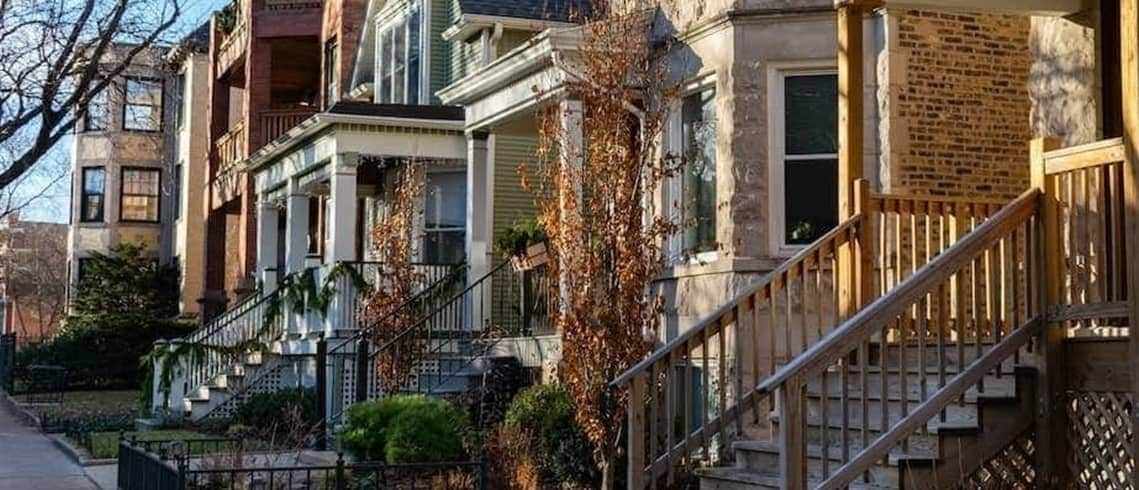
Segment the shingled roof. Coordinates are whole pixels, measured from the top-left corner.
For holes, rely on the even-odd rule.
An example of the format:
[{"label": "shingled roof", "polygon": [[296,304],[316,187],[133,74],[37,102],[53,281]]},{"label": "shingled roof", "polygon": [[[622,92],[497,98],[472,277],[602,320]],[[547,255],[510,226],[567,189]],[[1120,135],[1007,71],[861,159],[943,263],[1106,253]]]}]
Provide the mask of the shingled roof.
[{"label": "shingled roof", "polygon": [[515,0],[511,1],[495,0],[458,0],[463,14],[470,14],[555,21],[577,21],[590,12],[590,0]]}]

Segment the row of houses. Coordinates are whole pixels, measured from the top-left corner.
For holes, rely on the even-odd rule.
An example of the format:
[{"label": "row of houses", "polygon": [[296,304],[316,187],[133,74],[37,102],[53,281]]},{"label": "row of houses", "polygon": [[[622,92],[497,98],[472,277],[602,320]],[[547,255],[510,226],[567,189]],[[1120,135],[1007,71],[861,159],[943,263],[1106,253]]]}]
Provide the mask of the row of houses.
[{"label": "row of houses", "polygon": [[[425,266],[461,264],[467,288],[454,299],[456,339],[407,389],[430,385],[459,389],[443,378],[476,375],[489,351],[469,351],[470,334],[521,310],[490,305],[517,293],[493,289],[507,283],[494,243],[509,227],[536,214],[534,199],[520,184],[518,168],[536,164],[539,112],[557,105],[563,128],[581,128],[582,104],[567,87],[581,81],[582,20],[590,14],[588,2],[528,0],[237,0],[173,49],[158,50],[123,76],[118,94],[98,103],[76,129],[69,261],[73,282],[83,274],[83,258],[121,240],[147,243],[155,257],[181,267],[182,312],[204,324],[188,341],[240,342],[262,334],[271,343],[255,362],[212,359],[203,366],[184,366],[168,395],[154,397],[195,419],[224,414],[247,392],[324,379],[326,368],[334,372],[323,396],[329,419],[351,401],[379,395],[368,374],[352,372],[360,338],[353,287],[341,287],[327,314],[290,313],[271,329],[264,326],[267,297],[284,279],[311,271],[324,278],[343,263],[366,271],[376,261],[370,231],[389,205],[399,164],[414,161],[424,168],[415,260]],[[859,179],[894,212],[919,226],[917,209],[969,209],[979,223],[1034,184],[1028,140],[1048,135],[1071,147],[1123,135],[1126,104],[1117,62],[1124,45],[1114,28],[1125,12],[1112,0],[986,6],[973,1],[861,3],[820,1],[688,0],[654,4],[650,10],[654,55],[668,61],[670,77],[683,88],[663,135],[667,151],[700,156],[664,190],[688,225],[665,244],[667,262],[657,285],[667,301],[658,345],[693,367],[692,332],[728,322],[722,313],[761,284],[776,312],[772,278],[798,270],[805,284],[786,301],[806,301],[808,266],[787,261],[807,251],[820,254],[814,267],[823,271],[822,251],[811,247],[856,215],[851,184]],[[558,337],[518,331],[493,347],[493,356],[518,358],[525,366],[556,372]],[[875,264],[882,294],[903,282],[903,256],[917,272],[917,234],[904,241],[898,217],[892,258]],[[630,464],[630,483],[661,477],[681,455],[668,448],[662,453],[649,446],[643,475]],[[751,393],[731,390],[730,376],[762,381],[758,371],[723,371],[711,381],[741,405]],[[770,347],[768,375],[808,350],[805,332],[802,351]],[[708,475],[723,482],[756,482],[738,474]],[[630,455],[645,459],[645,448],[630,443]],[[312,362],[317,351],[342,361]],[[617,10],[645,6],[615,2]],[[883,332],[882,346],[899,339]],[[490,299],[472,299],[482,287]],[[961,239],[969,228],[955,221]]]}]

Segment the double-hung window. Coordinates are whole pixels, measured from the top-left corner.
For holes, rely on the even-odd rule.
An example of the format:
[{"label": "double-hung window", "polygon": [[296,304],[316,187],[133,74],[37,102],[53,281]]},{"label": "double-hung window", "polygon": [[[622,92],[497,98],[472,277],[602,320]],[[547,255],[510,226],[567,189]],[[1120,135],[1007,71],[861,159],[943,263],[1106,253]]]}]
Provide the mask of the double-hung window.
[{"label": "double-hung window", "polygon": [[681,112],[682,152],[683,161],[682,188],[684,227],[683,245],[685,253],[696,253],[712,251],[716,248],[716,164],[716,132],[715,89],[705,89],[683,98]]},{"label": "double-hung window", "polygon": [[121,220],[137,222],[159,222],[160,176],[160,170],[147,168],[124,168],[122,172],[121,195]]},{"label": "double-hung window", "polygon": [[162,94],[162,82],[158,80],[141,78],[126,78],[125,83],[125,99],[123,109],[123,126],[124,130],[147,131],[157,131],[161,130]]},{"label": "double-hung window", "polygon": [[669,254],[678,259],[716,250],[717,167],[717,119],[715,107],[716,91],[705,82],[701,82],[707,87],[695,90],[683,98],[670,116],[668,126],[668,146],[670,155],[677,160],[678,174],[669,181],[666,194],[671,210],[671,219],[681,227],[681,231],[670,240]]},{"label": "double-hung window", "polygon": [[427,172],[424,193],[424,219],[423,241],[421,249],[421,260],[426,263],[458,263],[463,261],[465,257],[466,184],[466,173],[461,171],[451,172]]},{"label": "double-hung window", "polygon": [[109,108],[107,96],[108,89],[103,89],[92,96],[88,102],[87,109],[83,119],[85,131],[102,131],[106,130],[109,124]]},{"label": "double-hung window", "polygon": [[780,71],[773,76],[772,119],[773,191],[772,199],[775,246],[779,249],[810,244],[837,225],[837,77],[831,69],[814,70]]},{"label": "double-hung window", "polygon": [[406,104],[420,104],[422,72],[421,39],[422,19],[418,2],[412,2],[407,12],[397,19],[388,23],[377,29],[376,54],[377,66],[376,99],[377,103]]},{"label": "double-hung window", "polygon": [[87,167],[82,169],[82,187],[80,207],[80,222],[104,222],[105,196],[105,169],[101,167]]}]

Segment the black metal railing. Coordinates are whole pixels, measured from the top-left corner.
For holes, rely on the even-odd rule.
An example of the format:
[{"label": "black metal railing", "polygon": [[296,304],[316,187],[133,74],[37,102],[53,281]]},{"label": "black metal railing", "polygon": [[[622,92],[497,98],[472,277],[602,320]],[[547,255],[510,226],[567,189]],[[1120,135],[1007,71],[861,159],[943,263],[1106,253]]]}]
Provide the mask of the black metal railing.
[{"label": "black metal railing", "polygon": [[301,489],[309,490],[378,489],[404,490],[445,488],[457,490],[481,490],[486,488],[486,469],[483,461],[394,464],[379,462],[348,462],[340,454],[332,464],[314,465],[278,465],[244,452],[241,441],[233,439],[213,439],[174,441],[146,441],[119,439],[118,486],[121,490],[198,490],[255,488],[268,490]]},{"label": "black metal railing", "polygon": [[359,331],[357,335],[331,345],[324,360],[318,359],[318,364],[326,367],[324,381],[332,391],[331,406],[325,408],[327,427],[334,430],[341,421],[347,407],[356,402],[381,398],[386,395],[380,387],[375,368],[377,356],[412,341],[427,347],[402,392],[437,394],[445,391],[466,392],[465,374],[477,375],[489,352],[504,339],[553,334],[555,329],[548,311],[550,285],[545,266],[523,272],[515,271],[509,262],[500,262],[484,275],[464,284],[453,279],[466,276],[465,267],[462,276],[448,276],[400,308],[416,308],[411,317],[418,320],[380,345],[370,344],[374,328],[382,328],[385,317]]}]

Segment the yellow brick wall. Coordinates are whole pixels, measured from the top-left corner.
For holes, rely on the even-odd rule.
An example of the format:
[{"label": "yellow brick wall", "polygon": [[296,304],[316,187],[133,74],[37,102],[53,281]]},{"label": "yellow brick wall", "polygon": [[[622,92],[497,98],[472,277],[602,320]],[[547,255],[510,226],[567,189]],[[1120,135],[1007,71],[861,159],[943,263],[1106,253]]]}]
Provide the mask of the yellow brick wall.
[{"label": "yellow brick wall", "polygon": [[1028,48],[1030,22],[1029,17],[935,12],[908,10],[890,13],[897,38],[890,39],[888,102],[881,117],[886,124],[889,140],[882,143],[889,155],[884,161],[883,188],[891,192],[958,196],[967,195],[1012,198],[1027,188],[1029,181],[1027,142],[1031,138],[1028,87],[1030,56]]}]

